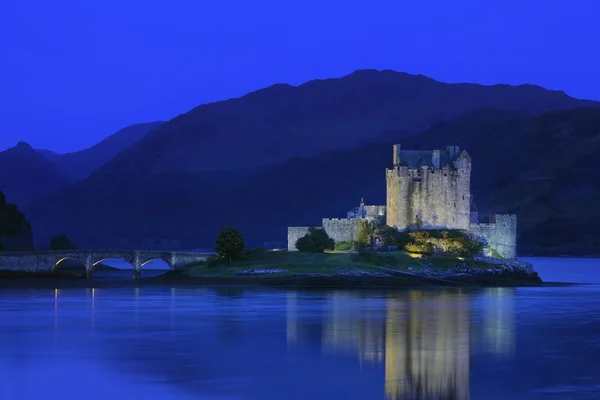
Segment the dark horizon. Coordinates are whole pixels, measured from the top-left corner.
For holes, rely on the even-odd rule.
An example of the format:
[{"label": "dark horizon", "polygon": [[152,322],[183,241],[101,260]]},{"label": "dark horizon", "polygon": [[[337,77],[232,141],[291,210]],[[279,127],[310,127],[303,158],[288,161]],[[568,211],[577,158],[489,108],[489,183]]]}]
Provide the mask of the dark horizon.
[{"label": "dark horizon", "polygon": [[359,69],[388,69],[427,76],[448,83],[464,82],[486,84],[532,84],[553,90],[560,90],[576,98],[600,100],[600,83],[594,76],[600,68],[600,59],[595,52],[595,38],[600,37],[600,27],[595,22],[600,6],[595,0],[571,2],[568,7],[535,0],[525,4],[515,0],[494,4],[465,0],[450,4],[445,2],[401,4],[387,0],[375,7],[350,7],[338,0],[325,4],[314,1],[304,2],[301,8],[267,0],[246,4],[240,1],[207,4],[188,1],[163,6],[135,1],[125,4],[111,0],[97,4],[66,0],[58,6],[35,0],[25,3],[15,0],[8,0],[0,17],[0,34],[8,40],[0,56],[2,76],[11,78],[0,81],[0,90],[6,94],[0,102],[0,150],[24,141],[35,147],[64,153],[87,148],[128,125],[172,118],[201,104],[232,98],[278,83],[297,85],[310,80],[340,77]]}]

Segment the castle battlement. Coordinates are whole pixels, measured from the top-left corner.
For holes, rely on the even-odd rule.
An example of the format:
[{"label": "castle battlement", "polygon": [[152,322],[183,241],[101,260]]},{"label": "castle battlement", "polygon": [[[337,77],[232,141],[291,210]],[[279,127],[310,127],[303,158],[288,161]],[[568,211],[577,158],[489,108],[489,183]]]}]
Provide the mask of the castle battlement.
[{"label": "castle battlement", "polygon": [[[471,165],[471,157],[467,151],[457,146],[448,146],[444,149],[424,150],[405,150],[397,143],[393,148],[393,168],[386,168],[387,201],[385,206],[366,206],[361,199],[360,206],[348,211],[348,218],[322,218],[322,227],[335,242],[357,240],[359,220],[371,221],[378,225],[387,225],[398,230],[407,230],[419,225],[423,229],[435,229],[439,228],[465,230],[482,237],[495,252],[505,258],[516,258],[516,248],[517,216],[513,214],[492,214],[487,222],[479,222],[477,209],[472,200],[470,183]],[[288,237],[295,237],[306,228],[288,228]],[[288,239],[288,249],[295,248],[295,242],[291,245]]]}]

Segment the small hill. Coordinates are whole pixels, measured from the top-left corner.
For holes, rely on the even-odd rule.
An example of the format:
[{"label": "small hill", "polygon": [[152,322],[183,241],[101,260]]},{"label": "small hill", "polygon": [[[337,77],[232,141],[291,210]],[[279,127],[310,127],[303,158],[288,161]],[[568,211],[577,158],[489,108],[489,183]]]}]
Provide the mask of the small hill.
[{"label": "small hill", "polygon": [[39,150],[37,151],[57,166],[56,169],[64,178],[70,182],[74,182],[84,179],[94,171],[114,158],[118,153],[134,144],[151,131],[161,126],[162,122],[145,123],[135,124],[122,129],[91,147],[80,151],[63,154],[58,154],[48,150]]},{"label": "small hill", "polygon": [[25,205],[33,201],[58,192],[66,188],[69,183],[57,173],[54,165],[25,142],[19,142],[16,146],[0,153],[0,188],[13,203],[21,205]]}]

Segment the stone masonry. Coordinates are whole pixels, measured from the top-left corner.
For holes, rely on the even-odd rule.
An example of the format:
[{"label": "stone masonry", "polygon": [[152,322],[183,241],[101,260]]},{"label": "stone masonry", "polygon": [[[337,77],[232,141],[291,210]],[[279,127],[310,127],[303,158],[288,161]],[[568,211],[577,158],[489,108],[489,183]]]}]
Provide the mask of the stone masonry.
[{"label": "stone masonry", "polygon": [[465,150],[461,152],[457,146],[448,146],[445,151],[437,150],[424,151],[408,150],[402,150],[400,145],[394,145],[393,152],[393,169],[386,169],[387,195],[387,214],[386,225],[401,230],[405,230],[419,225],[426,229],[431,228],[459,229],[468,230],[470,222],[470,186],[471,158]]},{"label": "stone masonry", "polygon": [[[383,225],[385,221],[385,213],[386,207],[381,205],[365,205],[363,199],[361,199],[360,205],[347,212],[347,218],[322,218],[322,225],[314,228],[324,229],[327,233],[336,243],[357,240],[359,221],[364,220],[372,222],[377,226]],[[310,227],[288,227],[288,251],[297,251],[296,244],[297,240],[308,233]]]},{"label": "stone masonry", "polygon": [[0,252],[0,270],[35,272],[53,272],[60,269],[60,263],[67,259],[76,261],[84,266],[89,277],[93,274],[94,267],[104,260],[109,259],[120,259],[126,261],[134,267],[134,274],[139,277],[142,267],[151,260],[164,260],[171,269],[179,269],[190,263],[202,261],[207,259],[207,255],[190,253],[126,250],[69,250],[67,251],[33,251],[11,252]]},{"label": "stone masonry", "polygon": [[[485,223],[472,223],[469,230],[475,235],[485,240],[489,248],[494,249],[502,258],[509,259],[514,259],[517,257],[516,250],[517,219],[516,215],[509,215],[495,214],[490,216],[489,222]],[[496,255],[487,249],[485,256],[492,257]]]}]

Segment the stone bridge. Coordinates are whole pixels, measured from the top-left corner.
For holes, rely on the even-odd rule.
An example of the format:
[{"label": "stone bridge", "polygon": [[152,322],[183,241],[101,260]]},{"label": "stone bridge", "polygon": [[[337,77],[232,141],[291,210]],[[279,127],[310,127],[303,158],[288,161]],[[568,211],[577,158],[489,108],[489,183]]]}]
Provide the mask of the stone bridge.
[{"label": "stone bridge", "polygon": [[56,251],[50,250],[39,251],[0,252],[0,270],[22,271],[29,272],[54,272],[60,269],[61,261],[72,260],[84,265],[88,278],[92,277],[95,266],[108,259],[117,259],[125,261],[132,265],[134,278],[141,278],[141,268],[149,262],[155,260],[161,260],[167,263],[172,270],[182,268],[189,264],[203,261],[208,258],[208,254],[200,254],[181,252],[144,251],[137,250],[77,250]]}]

